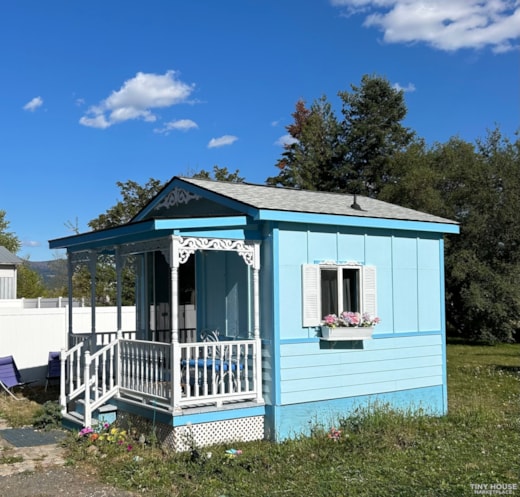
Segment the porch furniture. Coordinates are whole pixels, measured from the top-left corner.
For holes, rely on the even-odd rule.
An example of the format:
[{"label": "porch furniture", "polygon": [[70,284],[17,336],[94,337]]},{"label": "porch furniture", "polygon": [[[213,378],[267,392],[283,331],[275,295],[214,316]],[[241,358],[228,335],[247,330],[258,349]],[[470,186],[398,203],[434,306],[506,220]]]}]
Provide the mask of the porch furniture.
[{"label": "porch furniture", "polygon": [[48,357],[48,366],[46,379],[45,390],[46,392],[50,381],[56,380],[59,381],[61,376],[61,369],[60,352],[54,352],[50,351]]},{"label": "porch furniture", "polygon": [[20,373],[12,355],[0,358],[0,386],[12,397],[17,400],[22,400],[14,395],[12,391],[15,387],[22,387],[35,382],[35,380],[31,381],[23,381]]},{"label": "porch furniture", "polygon": [[194,395],[195,386],[197,385],[202,396],[205,386],[208,394],[225,392],[233,392],[237,391],[239,376],[237,372],[243,371],[244,365],[236,361],[232,361],[209,357],[204,359],[204,358],[186,360],[181,360],[181,381],[186,393],[186,389],[189,385],[191,391],[189,395]]}]

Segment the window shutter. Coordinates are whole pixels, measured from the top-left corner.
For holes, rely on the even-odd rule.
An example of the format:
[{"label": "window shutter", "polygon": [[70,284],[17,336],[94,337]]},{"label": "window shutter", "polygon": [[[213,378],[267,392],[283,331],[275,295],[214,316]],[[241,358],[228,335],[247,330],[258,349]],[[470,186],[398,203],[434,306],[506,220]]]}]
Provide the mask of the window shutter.
[{"label": "window shutter", "polygon": [[363,276],[363,304],[362,312],[366,312],[372,317],[377,317],[377,299],[376,276],[376,266],[363,266],[362,274]]},{"label": "window shutter", "polygon": [[302,267],[302,293],[303,297],[302,306],[302,313],[303,327],[320,326],[322,318],[320,315],[321,311],[320,292],[320,269],[319,265],[304,264]]}]

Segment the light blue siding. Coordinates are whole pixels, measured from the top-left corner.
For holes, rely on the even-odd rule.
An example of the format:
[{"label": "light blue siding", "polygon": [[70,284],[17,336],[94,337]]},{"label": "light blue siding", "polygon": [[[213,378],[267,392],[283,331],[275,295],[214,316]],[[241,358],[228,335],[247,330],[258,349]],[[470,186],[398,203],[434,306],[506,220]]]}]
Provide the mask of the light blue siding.
[{"label": "light blue siding", "polygon": [[[444,293],[444,289],[442,285],[442,274],[440,263],[443,257],[442,248],[443,248],[438,239],[433,239],[423,238],[418,240],[418,279],[419,331],[425,331],[441,329],[445,326],[440,322],[443,315],[441,310]],[[440,295],[442,298],[435,298]]]},{"label": "light blue siding", "polygon": [[347,229],[335,227],[313,231],[304,227],[285,224],[281,226],[279,234],[279,290],[280,300],[274,304],[279,306],[279,338],[284,339],[315,336],[315,330],[304,328],[301,323],[302,307],[301,269],[303,264],[327,261],[343,262],[355,262],[375,266],[377,271],[377,304],[378,314],[382,321],[375,331],[375,336],[396,333],[441,330],[441,308],[444,298],[441,287],[440,263],[442,259],[441,246],[442,239],[435,234],[388,232],[380,230]]},{"label": "light blue siding", "polygon": [[[363,231],[359,230],[353,230],[353,233],[340,234],[338,237],[338,256],[344,254],[348,254],[348,261],[352,261],[361,262],[365,260],[365,235]],[[346,260],[341,262],[347,262]]]},{"label": "light blue siding", "polygon": [[395,338],[367,341],[363,343],[363,349],[320,349],[320,342],[285,345],[281,348],[281,404],[305,402],[347,397],[438,385],[442,385],[443,381],[441,335],[425,335],[414,337]]},{"label": "light blue siding", "polygon": [[266,414],[269,418],[272,433],[278,441],[303,434],[308,435],[313,427],[317,425],[327,430],[337,425],[338,420],[347,417],[357,409],[377,406],[411,412],[422,412],[426,414],[441,415],[446,413],[446,408],[442,401],[442,386],[430,386],[423,388],[413,388],[404,390],[345,398],[333,399],[326,401],[301,403],[282,406],[276,406],[266,409]]},{"label": "light blue siding", "polygon": [[[276,314],[274,340],[265,347],[273,350],[270,365],[267,397],[266,422],[278,439],[285,438],[290,429],[296,432],[305,431],[314,414],[328,408],[335,416],[347,406],[358,405],[363,400],[381,398],[393,399],[393,405],[407,407],[414,404],[437,414],[446,412],[443,306],[442,238],[440,234],[346,227],[297,226],[281,222],[273,251],[279,256],[273,270],[276,299],[273,303]],[[302,265],[325,261],[340,263],[355,262],[376,267],[377,312],[382,321],[375,329],[374,339],[361,342],[326,342],[315,339],[317,329],[302,327]]]}]

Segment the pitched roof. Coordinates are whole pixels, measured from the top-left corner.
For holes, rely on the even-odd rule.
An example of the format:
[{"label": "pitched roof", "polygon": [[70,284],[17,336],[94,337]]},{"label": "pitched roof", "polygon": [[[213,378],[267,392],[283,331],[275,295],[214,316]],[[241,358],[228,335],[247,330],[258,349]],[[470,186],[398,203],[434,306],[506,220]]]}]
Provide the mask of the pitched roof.
[{"label": "pitched roof", "polygon": [[[376,218],[451,224],[459,224],[455,221],[363,196],[357,195],[355,199],[352,194],[311,191],[245,183],[235,183],[189,178],[177,178],[182,181],[254,208],[263,210],[286,211],[306,213]],[[352,207],[355,201],[360,208]]]},{"label": "pitched roof", "polygon": [[3,246],[0,246],[0,265],[16,265],[21,264],[24,262],[18,257],[12,253]]}]

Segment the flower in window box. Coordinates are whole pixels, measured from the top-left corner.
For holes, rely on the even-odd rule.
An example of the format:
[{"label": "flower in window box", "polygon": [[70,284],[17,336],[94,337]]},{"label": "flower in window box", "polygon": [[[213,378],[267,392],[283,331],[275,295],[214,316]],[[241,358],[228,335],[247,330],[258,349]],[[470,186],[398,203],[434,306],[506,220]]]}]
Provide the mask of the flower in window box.
[{"label": "flower in window box", "polygon": [[341,327],[372,327],[380,322],[380,318],[371,316],[367,313],[352,312],[348,311],[343,311],[340,315],[330,314],[323,318],[323,326],[326,326],[330,328]]}]

